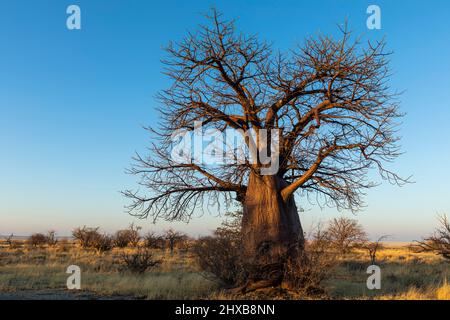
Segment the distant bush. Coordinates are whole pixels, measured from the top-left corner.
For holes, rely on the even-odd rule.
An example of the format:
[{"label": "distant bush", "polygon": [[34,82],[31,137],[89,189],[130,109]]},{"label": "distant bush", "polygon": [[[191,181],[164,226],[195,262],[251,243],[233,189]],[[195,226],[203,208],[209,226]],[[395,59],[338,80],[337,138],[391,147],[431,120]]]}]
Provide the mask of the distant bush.
[{"label": "distant bush", "polygon": [[368,265],[366,261],[348,260],[349,261],[344,261],[342,262],[342,266],[346,268],[348,271],[353,272],[363,272],[367,269]]},{"label": "distant bush", "polygon": [[58,241],[58,250],[62,252],[66,252],[69,251],[70,247],[70,243],[68,239],[64,238]]},{"label": "distant bush", "polygon": [[136,252],[128,254],[122,254],[121,259],[123,265],[121,269],[123,271],[129,271],[129,272],[141,274],[159,265],[163,261],[154,259],[152,252],[146,249],[139,248]]},{"label": "distant bush", "polygon": [[371,265],[374,265],[378,263],[377,258],[377,253],[385,248],[382,242],[384,240],[389,236],[385,235],[380,237],[375,241],[367,241],[362,245],[362,249],[366,250],[369,256],[371,261]]},{"label": "distant bush", "polygon": [[58,240],[56,238],[56,232],[52,230],[49,230],[46,236],[46,244],[49,246],[55,246],[57,244]]},{"label": "distant bush", "polygon": [[19,247],[19,243],[18,242],[13,240],[14,236],[14,234],[10,234],[9,236],[4,237],[6,243],[10,249],[15,249]]},{"label": "distant bush", "polygon": [[92,247],[99,253],[102,253],[113,249],[114,245],[114,241],[113,237],[110,236],[105,234],[101,234],[93,243]]},{"label": "distant bush", "polygon": [[141,237],[139,233],[141,227],[135,226],[132,223],[128,229],[126,229],[117,231],[114,237],[114,244],[115,246],[120,248],[124,248],[128,246],[132,246],[134,247],[138,246]]},{"label": "distant bush", "polygon": [[175,246],[180,243],[186,240],[187,239],[187,235],[181,232],[176,231],[172,229],[168,229],[164,234],[164,238],[167,240],[169,247],[171,255],[172,254],[173,254]]},{"label": "distant bush", "polygon": [[44,246],[47,242],[47,236],[41,233],[34,233],[28,238],[27,242],[29,246],[36,247],[40,247]]},{"label": "distant bush", "polygon": [[363,228],[358,222],[357,220],[341,217],[339,218],[335,218],[330,221],[329,225],[324,234],[332,245],[335,250],[342,254],[349,253],[353,249],[359,247],[367,241],[367,237],[366,233]]},{"label": "distant bush", "polygon": [[148,232],[144,237],[144,244],[143,242],[144,247],[152,249],[159,249],[163,250],[165,247],[166,240],[164,237],[153,232]]},{"label": "distant bush", "polygon": [[95,241],[96,243],[101,236],[102,235],[98,232],[99,228],[100,227],[97,227],[93,228],[85,226],[81,228],[77,228],[72,231],[72,235],[78,242],[81,247],[86,248],[93,248]]},{"label": "distant bush", "polygon": [[73,237],[77,240],[82,248],[91,248],[95,249],[99,253],[111,250],[114,246],[114,239],[110,236],[105,234],[101,234],[98,227],[92,228],[84,226],[83,228],[76,228],[72,233]]}]

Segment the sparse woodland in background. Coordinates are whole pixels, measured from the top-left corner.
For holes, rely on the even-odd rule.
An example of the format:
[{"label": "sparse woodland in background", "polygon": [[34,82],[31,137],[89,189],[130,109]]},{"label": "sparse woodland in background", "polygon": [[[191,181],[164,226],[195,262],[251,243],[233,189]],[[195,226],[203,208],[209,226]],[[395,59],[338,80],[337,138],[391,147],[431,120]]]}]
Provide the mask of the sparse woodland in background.
[{"label": "sparse woodland in background", "polygon": [[[300,267],[288,264],[286,276],[298,289],[282,288],[275,290],[237,290],[236,285],[245,279],[247,270],[240,254],[242,247],[240,233],[242,212],[228,213],[222,225],[211,236],[194,238],[171,229],[161,233],[150,232],[142,233],[141,228],[133,224],[110,235],[102,233],[98,227],[84,227],[74,228],[72,238],[58,238],[55,231],[33,234],[26,240],[16,240],[13,235],[5,236],[0,245],[0,290],[53,289],[64,288],[65,268],[76,260],[83,270],[85,289],[101,295],[127,295],[131,297],[155,299],[240,298],[258,299],[262,298],[287,299],[343,298],[446,299],[450,299],[450,287],[447,283],[450,260],[447,255],[450,248],[448,240],[450,235],[446,216],[441,217],[435,233],[411,245],[392,247],[382,242],[386,237],[382,236],[376,241],[369,241],[364,230],[357,220],[340,217],[315,226],[305,237],[305,261]],[[383,271],[383,287],[381,291],[368,291],[365,285],[367,267],[375,262]]]}]

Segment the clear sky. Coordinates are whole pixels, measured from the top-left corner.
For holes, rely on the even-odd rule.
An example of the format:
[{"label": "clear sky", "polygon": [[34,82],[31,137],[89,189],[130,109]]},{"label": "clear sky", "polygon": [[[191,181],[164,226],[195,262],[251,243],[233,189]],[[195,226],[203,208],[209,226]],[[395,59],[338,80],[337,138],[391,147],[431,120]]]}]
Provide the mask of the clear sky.
[{"label": "clear sky", "polygon": [[[140,126],[153,124],[157,121],[155,93],[168,86],[168,81],[161,73],[162,48],[171,40],[177,40],[203,20],[201,14],[214,6],[225,14],[225,18],[237,18],[238,28],[272,42],[275,48],[288,49],[308,35],[319,32],[336,33],[336,24],[348,20],[351,29],[369,39],[378,39],[384,36],[392,51],[393,87],[405,91],[401,98],[403,111],[407,113],[401,131],[404,154],[390,167],[405,176],[412,174],[416,183],[400,188],[385,183],[369,191],[366,199],[367,207],[356,215],[373,237],[383,234],[392,234],[391,240],[406,241],[417,239],[433,230],[438,212],[450,214],[450,79],[450,2],[445,0],[425,1],[350,1],[261,1],[229,0],[225,1],[55,0],[36,1],[0,0],[0,234],[13,232],[19,234],[56,229],[60,235],[69,234],[72,228],[82,225],[98,225],[108,232],[127,225],[135,219],[126,214],[123,207],[127,202],[118,191],[135,186],[135,179],[123,173],[135,151],[144,151],[149,142],[148,135]],[[204,216],[191,221],[190,225],[177,224],[173,226],[194,234],[204,234],[215,228],[221,218]],[[343,214],[332,209],[322,210],[297,200],[308,210],[300,216],[306,229],[313,223]],[[81,7],[82,30],[66,29],[66,9],[71,3]],[[371,3],[381,7],[382,30],[366,29],[366,9]],[[153,225],[148,221],[136,221],[146,229],[162,230],[170,226],[166,222]]]}]

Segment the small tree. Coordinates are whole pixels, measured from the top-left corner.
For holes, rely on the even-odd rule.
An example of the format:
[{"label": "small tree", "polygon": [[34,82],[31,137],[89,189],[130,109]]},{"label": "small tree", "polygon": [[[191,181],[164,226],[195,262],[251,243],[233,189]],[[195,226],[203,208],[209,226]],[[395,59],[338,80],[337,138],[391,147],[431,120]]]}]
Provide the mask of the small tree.
[{"label": "small tree", "polygon": [[116,247],[123,248],[128,246],[132,246],[134,247],[138,246],[141,237],[139,233],[142,227],[136,226],[132,223],[129,227],[128,229],[120,230],[116,232],[114,239],[114,243]]},{"label": "small tree", "polygon": [[170,250],[170,253],[173,254],[175,245],[179,242],[184,240],[188,237],[184,233],[176,231],[172,229],[170,229],[166,231],[164,235],[165,238],[168,242]]},{"label": "small tree", "polygon": [[81,247],[86,248],[93,247],[94,242],[102,235],[98,232],[99,228],[100,227],[88,227],[84,226],[81,228],[77,228],[72,231],[73,236],[78,242]]},{"label": "small tree", "polygon": [[364,249],[368,252],[371,261],[371,265],[377,264],[376,263],[376,256],[378,251],[384,248],[384,246],[381,241],[385,240],[388,236],[384,235],[380,237],[375,241],[373,242],[368,241],[363,244],[362,247]]},{"label": "small tree", "polygon": [[73,237],[77,240],[82,248],[91,248],[95,249],[99,253],[111,250],[113,248],[114,242],[112,237],[106,234],[102,234],[98,231],[99,227],[92,228],[84,226],[83,228],[79,228],[75,229],[72,233]]},{"label": "small tree", "polygon": [[163,236],[159,235],[158,235],[154,232],[148,232],[144,237],[144,245],[146,248],[157,249],[164,249],[165,245],[165,239]]},{"label": "small tree", "polygon": [[13,239],[14,235],[12,232],[10,235],[5,237],[5,242],[8,246],[11,249],[15,248],[17,245],[17,244]]},{"label": "small tree", "polygon": [[434,234],[426,238],[421,241],[415,241],[418,243],[413,248],[419,252],[432,252],[442,256],[446,259],[450,260],[450,222],[445,214],[437,218],[439,219],[440,226],[435,230]]},{"label": "small tree", "polygon": [[367,240],[367,236],[362,226],[356,220],[343,217],[338,218],[334,218],[330,223],[326,231],[329,240],[333,245],[336,250],[342,254],[345,254],[351,251],[352,248],[360,246]]},{"label": "small tree", "polygon": [[43,247],[47,242],[47,236],[41,233],[34,233],[36,234],[32,234],[28,239],[28,244],[33,247]]},{"label": "small tree", "polygon": [[109,251],[114,247],[114,238],[106,234],[101,234],[93,241],[92,246],[99,254],[104,252]]},{"label": "small tree", "polygon": [[56,231],[52,230],[51,230],[47,232],[46,238],[46,242],[48,246],[55,246],[57,244],[58,240],[56,238]]}]

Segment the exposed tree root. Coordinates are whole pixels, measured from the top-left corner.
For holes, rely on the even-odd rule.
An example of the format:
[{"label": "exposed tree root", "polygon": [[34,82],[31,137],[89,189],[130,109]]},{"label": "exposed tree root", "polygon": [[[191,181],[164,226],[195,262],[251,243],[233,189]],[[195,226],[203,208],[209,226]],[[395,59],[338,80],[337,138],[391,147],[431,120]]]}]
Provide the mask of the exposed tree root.
[{"label": "exposed tree root", "polygon": [[280,286],[282,280],[278,279],[271,279],[269,280],[250,280],[248,281],[242,286],[232,289],[231,292],[237,294],[244,294],[255,291],[263,289],[271,288]]}]

